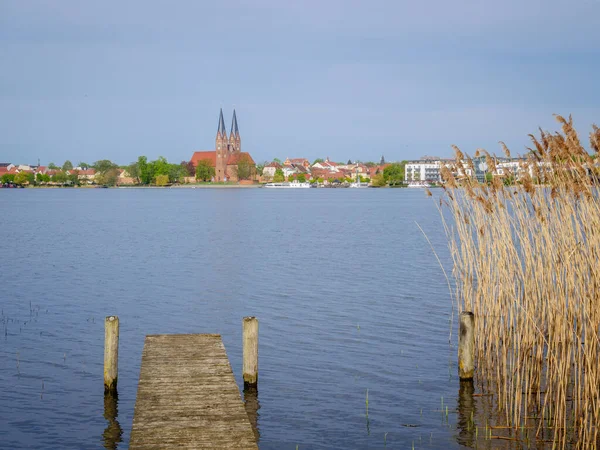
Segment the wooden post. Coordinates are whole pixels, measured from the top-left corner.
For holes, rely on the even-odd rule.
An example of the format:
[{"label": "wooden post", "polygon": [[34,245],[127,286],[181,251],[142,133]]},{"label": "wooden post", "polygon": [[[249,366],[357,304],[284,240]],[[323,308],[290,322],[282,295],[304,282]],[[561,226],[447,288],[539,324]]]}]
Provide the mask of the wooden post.
[{"label": "wooden post", "polygon": [[118,368],[118,355],[119,333],[119,320],[117,316],[108,316],[105,320],[105,336],[104,359],[104,392],[117,392]]},{"label": "wooden post", "polygon": [[459,340],[458,357],[458,364],[459,378],[462,380],[469,380],[473,379],[474,371],[474,359],[475,341],[474,332],[474,314],[471,312],[462,312],[460,315]]},{"label": "wooden post", "polygon": [[244,388],[257,386],[258,374],[258,320],[254,317],[243,317],[243,372]]}]

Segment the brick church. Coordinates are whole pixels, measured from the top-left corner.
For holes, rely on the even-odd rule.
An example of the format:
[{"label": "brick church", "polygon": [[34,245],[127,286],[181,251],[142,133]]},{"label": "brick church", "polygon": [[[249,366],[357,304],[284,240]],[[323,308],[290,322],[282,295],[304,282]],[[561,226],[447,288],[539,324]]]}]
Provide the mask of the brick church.
[{"label": "brick church", "polygon": [[[254,180],[256,171],[255,168],[255,163],[248,152],[241,152],[241,138],[239,132],[236,113],[234,109],[229,139],[227,135],[222,110],[221,108],[215,143],[215,151],[198,151],[193,154],[191,161],[196,168],[201,160],[207,161],[215,170],[213,181],[217,182],[230,181],[237,182],[242,178],[248,180]],[[245,172],[238,177],[238,164],[243,163],[246,168]],[[250,170],[247,169],[249,165]]]}]

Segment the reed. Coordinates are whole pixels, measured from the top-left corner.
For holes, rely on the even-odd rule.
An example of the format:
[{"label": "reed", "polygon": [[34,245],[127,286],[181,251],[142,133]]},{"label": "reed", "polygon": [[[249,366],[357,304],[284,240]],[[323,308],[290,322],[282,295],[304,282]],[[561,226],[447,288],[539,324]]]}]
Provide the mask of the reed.
[{"label": "reed", "polygon": [[[515,172],[493,177],[490,183],[480,183],[472,176],[473,160],[455,147],[456,164],[442,169],[445,193],[439,203],[452,257],[459,311],[472,311],[477,318],[475,327],[476,381],[486,391],[493,393],[496,406],[506,424],[516,431],[526,426],[526,420],[536,417],[536,435],[540,437],[550,430],[556,448],[596,448],[599,441],[600,407],[599,329],[600,321],[600,200],[598,189],[600,174],[597,157],[600,150],[600,129],[594,125],[590,137],[591,156],[582,145],[571,118],[556,117],[563,130],[553,133],[540,130],[540,137],[530,136],[532,143],[527,159]],[[482,150],[491,171],[496,168],[496,158]],[[501,142],[505,154],[510,157],[510,150]],[[453,220],[448,220],[445,210],[450,210]]]}]

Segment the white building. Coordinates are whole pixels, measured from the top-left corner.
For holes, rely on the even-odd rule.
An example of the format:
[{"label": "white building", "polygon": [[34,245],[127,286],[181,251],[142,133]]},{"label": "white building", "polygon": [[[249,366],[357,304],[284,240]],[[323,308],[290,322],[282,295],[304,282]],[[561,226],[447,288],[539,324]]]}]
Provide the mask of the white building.
[{"label": "white building", "polygon": [[405,167],[405,182],[414,181],[441,182],[441,177],[440,172],[442,165],[442,161],[418,160],[420,161],[408,161]]}]

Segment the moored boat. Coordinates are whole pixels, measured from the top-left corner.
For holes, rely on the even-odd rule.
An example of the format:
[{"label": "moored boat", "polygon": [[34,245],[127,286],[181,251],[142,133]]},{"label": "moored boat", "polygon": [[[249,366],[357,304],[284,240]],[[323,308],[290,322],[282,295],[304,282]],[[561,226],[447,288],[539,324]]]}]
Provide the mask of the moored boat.
[{"label": "moored boat", "polygon": [[263,186],[266,188],[310,188],[311,186],[309,182],[303,182],[293,181],[291,182],[277,182],[267,183]]}]

